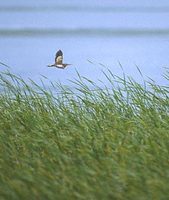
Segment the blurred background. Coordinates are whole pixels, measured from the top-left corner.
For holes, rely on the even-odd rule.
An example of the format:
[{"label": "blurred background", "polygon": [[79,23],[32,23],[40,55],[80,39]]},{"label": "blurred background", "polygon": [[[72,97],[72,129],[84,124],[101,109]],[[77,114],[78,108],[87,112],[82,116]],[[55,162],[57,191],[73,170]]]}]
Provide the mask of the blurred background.
[{"label": "blurred background", "polygon": [[[123,67],[126,74],[133,76],[136,80],[140,81],[140,76],[137,70],[136,65],[138,66],[144,75],[152,78],[160,84],[165,84],[161,76],[164,71],[164,67],[169,67],[169,0],[144,0],[140,1],[126,0],[71,0],[35,0],[26,1],[22,0],[6,0],[0,2],[0,61],[10,66],[12,71],[26,79],[30,78],[38,82],[42,74],[52,81],[59,81],[67,85],[69,79],[73,79],[77,77],[76,70],[82,75],[95,81],[99,80],[106,81],[101,71],[106,67],[110,69],[112,73],[120,75],[122,72],[118,62],[120,62]],[[64,61],[73,65],[63,70],[45,67],[54,62],[55,53],[60,48],[64,53]],[[0,65],[0,72],[6,68]]]}]

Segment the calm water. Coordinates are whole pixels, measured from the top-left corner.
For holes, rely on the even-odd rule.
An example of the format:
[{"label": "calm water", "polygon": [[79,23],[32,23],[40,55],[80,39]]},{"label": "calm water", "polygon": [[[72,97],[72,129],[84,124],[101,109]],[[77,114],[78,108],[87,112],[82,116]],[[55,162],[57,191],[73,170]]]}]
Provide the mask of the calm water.
[{"label": "calm water", "polygon": [[[76,0],[68,1],[51,1],[39,0],[26,2],[22,0],[8,0],[0,2],[0,61],[8,64],[13,72],[21,75],[24,79],[31,78],[37,82],[44,75],[53,81],[60,81],[67,84],[69,79],[73,79],[77,77],[76,70],[82,75],[94,80],[99,80],[106,81],[101,72],[104,68],[99,62],[103,64],[116,74],[122,74],[118,62],[121,63],[126,73],[140,80],[139,72],[137,72],[136,65],[140,68],[144,75],[152,78],[162,85],[166,82],[160,76],[164,71],[163,67],[169,67],[169,0],[146,0],[133,3],[133,0],[105,1]],[[55,54],[58,49],[63,49],[65,62],[74,64],[65,70],[61,70],[53,68],[47,68],[46,65],[53,63]],[[0,65],[1,72],[5,68]],[[92,65],[88,60],[93,61]]]}]

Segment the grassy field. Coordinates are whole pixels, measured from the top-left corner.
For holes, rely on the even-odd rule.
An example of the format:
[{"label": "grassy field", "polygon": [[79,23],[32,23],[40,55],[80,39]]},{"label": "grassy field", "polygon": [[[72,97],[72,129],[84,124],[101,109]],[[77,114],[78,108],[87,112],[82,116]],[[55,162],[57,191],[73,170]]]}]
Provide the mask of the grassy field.
[{"label": "grassy field", "polygon": [[[169,199],[169,87],[165,86],[160,86],[151,80],[140,84],[135,81],[131,78],[124,75],[122,78],[114,75],[108,70],[105,74],[110,85],[109,89],[105,86],[99,87],[90,80],[88,80],[77,73],[77,80],[72,81],[73,89],[64,86],[56,83],[51,83],[50,90],[38,85],[32,81],[28,83],[7,71],[0,74],[0,190],[0,199],[42,200],[53,199],[87,199],[92,200],[96,199],[141,200],[164,200]],[[167,70],[165,74],[165,79],[169,80],[169,73]]]}]

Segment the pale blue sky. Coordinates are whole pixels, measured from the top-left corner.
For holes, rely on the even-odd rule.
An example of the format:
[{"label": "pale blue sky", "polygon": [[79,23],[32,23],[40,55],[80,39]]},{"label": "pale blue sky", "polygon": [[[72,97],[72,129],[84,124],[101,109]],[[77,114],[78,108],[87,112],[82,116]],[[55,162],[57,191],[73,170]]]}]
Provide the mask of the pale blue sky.
[{"label": "pale blue sky", "polygon": [[[163,67],[169,66],[169,0],[144,0],[140,1],[128,0],[104,0],[100,1],[92,0],[75,0],[69,1],[57,0],[32,0],[28,1],[20,0],[6,0],[0,2],[0,61],[12,66],[12,70],[16,73],[26,78],[30,77],[38,81],[41,74],[45,75],[51,80],[59,80],[66,84],[67,79],[73,79],[76,75],[75,68],[83,75],[95,80],[104,79],[100,72],[102,68],[101,63],[112,70],[115,74],[121,73],[118,64],[119,60],[128,74],[134,76],[138,79],[135,65],[138,65],[144,74],[151,77],[160,82],[163,82],[160,75],[163,71]],[[54,62],[55,52],[59,49],[63,49],[65,61],[73,64],[71,67],[63,71],[59,71],[47,68],[46,65]],[[86,60],[94,61],[93,66]],[[118,10],[112,10],[116,7],[123,8]],[[134,9],[124,10],[127,8],[132,8]]]}]

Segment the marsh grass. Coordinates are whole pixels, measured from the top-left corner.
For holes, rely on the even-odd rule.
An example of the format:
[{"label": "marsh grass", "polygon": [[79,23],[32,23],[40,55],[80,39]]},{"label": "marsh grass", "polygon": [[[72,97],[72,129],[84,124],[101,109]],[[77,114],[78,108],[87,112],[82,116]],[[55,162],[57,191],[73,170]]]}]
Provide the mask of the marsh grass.
[{"label": "marsh grass", "polygon": [[[51,88],[46,88],[42,82],[41,87],[33,81],[27,82],[13,74],[9,71],[1,72],[0,77],[0,88],[1,92],[0,99],[0,195],[1,199],[101,199],[148,199],[168,199],[169,195],[169,86],[158,86],[153,80],[143,81],[143,84],[138,83],[130,77],[126,77],[125,74],[121,77],[116,76],[109,70],[103,72],[112,87],[100,86],[77,73],[77,79],[70,82],[74,85],[73,89],[57,83],[51,83]],[[163,78],[169,80],[169,74],[167,70]]]}]

